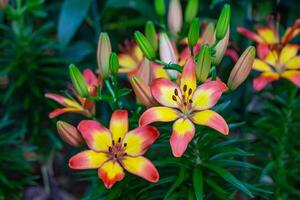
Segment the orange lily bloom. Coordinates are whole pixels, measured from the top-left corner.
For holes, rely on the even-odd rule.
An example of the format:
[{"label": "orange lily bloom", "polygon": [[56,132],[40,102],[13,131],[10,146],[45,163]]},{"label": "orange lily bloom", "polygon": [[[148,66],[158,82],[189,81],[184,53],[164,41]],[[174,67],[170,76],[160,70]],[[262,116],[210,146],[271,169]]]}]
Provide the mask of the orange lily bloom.
[{"label": "orange lily bloom", "polygon": [[[73,86],[69,86],[73,93],[77,99],[69,98],[57,94],[51,93],[46,93],[45,96],[46,97],[55,101],[65,107],[56,109],[49,114],[49,117],[52,118],[56,117],[64,113],[71,112],[75,113],[79,113],[85,116],[89,117],[95,114],[95,103],[85,98],[80,97],[74,89]],[[89,92],[91,96],[96,96],[97,94],[97,87],[102,84],[100,79],[99,81],[94,73],[89,69],[85,69],[87,70],[84,70],[83,75],[87,83]]]},{"label": "orange lily bloom", "polygon": [[167,79],[163,78],[154,80],[151,86],[151,90],[153,97],[163,106],[154,107],[150,108],[143,113],[139,120],[140,127],[154,122],[168,122],[176,120],[173,126],[173,131],[170,140],[172,151],[174,156],[178,157],[182,156],[193,137],[194,137],[195,131],[194,123],[201,125],[208,126],[226,135],[228,134],[229,130],[228,126],[223,117],[209,109],[217,103],[222,94],[227,88],[225,84],[219,81],[212,81],[206,82],[198,87],[196,85],[195,64],[193,58],[190,58],[184,66],[180,81],[180,86]]},{"label": "orange lily bloom", "polygon": [[266,87],[267,84],[273,81],[277,80],[282,77],[287,79],[299,87],[300,87],[300,57],[297,53],[299,49],[299,45],[294,45],[288,44],[282,48],[279,52],[275,50],[270,51],[264,59],[255,59],[253,66],[253,69],[262,72],[260,76],[254,79],[253,86],[255,90],[259,91]]},{"label": "orange lily bloom", "polygon": [[78,128],[87,144],[90,149],[81,152],[73,156],[69,161],[69,167],[76,170],[87,169],[98,169],[98,176],[103,182],[106,188],[111,188],[117,181],[121,181],[125,177],[124,169],[131,173],[141,177],[151,182],[157,182],[159,179],[159,174],[157,170],[150,160],[142,156],[159,136],[159,133],[155,127],[149,126],[139,127],[128,132],[128,112],[125,110],[116,110],[112,115],[109,129],[105,128],[103,125],[96,121],[90,120],[84,120],[79,123]]}]

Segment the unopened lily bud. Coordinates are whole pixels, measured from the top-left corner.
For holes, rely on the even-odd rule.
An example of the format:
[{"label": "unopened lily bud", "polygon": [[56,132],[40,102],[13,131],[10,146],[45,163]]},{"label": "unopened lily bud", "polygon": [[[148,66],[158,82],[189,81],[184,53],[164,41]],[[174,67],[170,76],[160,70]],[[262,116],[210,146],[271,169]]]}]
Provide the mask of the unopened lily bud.
[{"label": "unopened lily bud", "polygon": [[150,87],[142,80],[139,78],[135,76],[133,76],[130,80],[130,82],[134,91],[135,94],[138,101],[147,107],[149,107],[153,106],[157,104],[151,93]]},{"label": "unopened lily bud", "polygon": [[84,141],[78,130],[72,125],[66,122],[62,121],[58,121],[56,125],[57,127],[58,134],[60,135],[61,139],[72,146],[77,147],[79,147],[83,145]]},{"label": "unopened lily bud", "polygon": [[78,68],[73,64],[72,63],[69,67],[69,73],[71,78],[72,84],[77,93],[82,97],[86,97],[89,96],[89,93],[87,84],[82,74]]},{"label": "unopened lily bud", "polygon": [[226,4],[225,4],[222,10],[217,23],[216,28],[216,39],[218,40],[222,40],[225,36],[230,23],[231,11],[230,5]]},{"label": "unopened lily bud", "polygon": [[114,51],[112,54],[111,52],[109,63],[111,72],[113,73],[111,74],[117,74],[119,69],[119,65],[118,56]]},{"label": "unopened lily bud", "polygon": [[[161,33],[159,38],[160,42],[159,46],[160,60],[168,64],[177,64],[177,61],[175,52],[174,48],[169,39],[168,35],[165,33]],[[178,74],[176,70],[167,70],[167,72],[172,79],[174,79],[176,78]]]},{"label": "unopened lily bud", "polygon": [[107,33],[102,32],[100,35],[98,43],[97,56],[98,65],[100,73],[103,79],[107,79],[109,77],[110,73],[110,69],[109,65],[110,55],[112,51],[111,49],[111,45],[109,37]]},{"label": "unopened lily bud", "polygon": [[199,0],[189,0],[186,7],[185,12],[185,22],[190,23],[193,19],[194,18],[195,18],[198,12],[198,6]]},{"label": "unopened lily bud", "polygon": [[148,21],[146,24],[145,29],[145,35],[146,37],[149,41],[152,46],[153,46],[154,50],[157,50],[158,46],[158,42],[157,35],[155,28],[155,27],[152,21]]},{"label": "unopened lily bud", "polygon": [[136,41],[139,47],[142,51],[145,56],[150,60],[152,61],[156,59],[156,55],[155,51],[153,47],[149,41],[141,32],[137,31],[134,34],[135,41]]},{"label": "unopened lily bud", "polygon": [[252,68],[255,58],[256,51],[254,47],[252,46],[251,46],[246,49],[238,60],[231,72],[227,83],[228,87],[233,90],[237,88],[240,84],[244,82],[248,76]]},{"label": "unopened lily bud", "polygon": [[181,31],[182,25],[182,8],[179,0],[170,0],[168,15],[168,26],[171,33],[175,36],[177,35],[177,33]]},{"label": "unopened lily bud", "polygon": [[211,66],[211,48],[206,44],[204,44],[201,48],[199,52],[199,55],[196,64],[196,76],[198,81],[205,82],[209,74]]},{"label": "unopened lily bud", "polygon": [[3,9],[7,7],[8,1],[9,0],[0,0],[0,9]]},{"label": "unopened lily bud", "polygon": [[212,59],[212,64],[214,65],[218,65],[221,61],[224,55],[228,45],[230,32],[229,33],[229,28],[228,26],[227,32],[224,38],[218,42],[218,43],[215,48],[215,53]]},{"label": "unopened lily bud", "polygon": [[154,3],[155,8],[157,15],[161,18],[163,18],[165,14],[165,5],[164,0],[155,0]]},{"label": "unopened lily bud", "polygon": [[194,18],[192,22],[189,29],[188,36],[188,43],[190,47],[192,47],[196,45],[198,41],[199,37],[200,29],[200,23],[199,19]]},{"label": "unopened lily bud", "polygon": [[208,24],[205,29],[203,33],[202,38],[203,44],[205,44],[212,45],[215,39],[215,33],[214,22],[213,24],[212,22]]}]

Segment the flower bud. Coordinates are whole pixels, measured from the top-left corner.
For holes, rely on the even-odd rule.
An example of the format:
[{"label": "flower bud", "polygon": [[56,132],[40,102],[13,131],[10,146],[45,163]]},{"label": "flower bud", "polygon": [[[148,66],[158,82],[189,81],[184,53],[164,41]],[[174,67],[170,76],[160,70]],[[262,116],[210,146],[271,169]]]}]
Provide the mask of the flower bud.
[{"label": "flower bud", "polygon": [[109,65],[110,55],[112,51],[111,49],[111,45],[109,37],[107,33],[103,32],[99,34],[100,35],[98,43],[97,56],[98,65],[100,73],[103,79],[107,79],[109,77],[110,73],[110,69]]},{"label": "flower bud", "polygon": [[199,19],[196,19],[195,17],[191,23],[188,34],[188,43],[190,47],[192,47],[196,45],[198,41],[199,37],[200,29],[200,24]]},{"label": "flower bud", "polygon": [[212,45],[215,39],[215,36],[214,31],[215,33],[214,23],[209,23],[205,28],[205,29],[202,36],[203,44],[205,44]]},{"label": "flower bud", "polygon": [[204,44],[201,48],[199,52],[199,55],[196,64],[196,76],[198,81],[204,82],[207,78],[209,74],[211,66],[211,51],[210,47],[206,44]]},{"label": "flower bud", "polygon": [[231,10],[230,5],[226,4],[225,4],[222,10],[217,23],[216,28],[216,39],[218,40],[222,40],[225,36],[230,23]]},{"label": "flower bud", "polygon": [[182,25],[182,10],[181,5],[179,0],[170,0],[169,6],[168,17],[168,24],[170,32],[175,36],[177,35],[177,33],[181,31]]},{"label": "flower bud", "polygon": [[256,51],[254,47],[253,46],[249,46],[243,53],[233,68],[230,74],[227,84],[229,88],[233,90],[237,88],[241,83],[243,83],[248,76],[252,68],[255,58]]},{"label": "flower bud", "polygon": [[228,45],[230,32],[229,33],[229,28],[228,26],[227,32],[224,38],[218,42],[218,43],[215,48],[215,53],[213,57],[212,58],[212,64],[214,65],[218,65],[221,61],[223,57]]},{"label": "flower bud", "polygon": [[[170,64],[177,64],[177,61],[175,51],[171,42],[169,39],[167,34],[165,33],[161,33],[160,36],[159,40],[160,42],[159,50],[160,56],[160,60],[166,63]],[[167,70],[167,72],[172,79],[176,78],[178,74],[176,70]]]},{"label": "flower bud", "polygon": [[66,122],[62,121],[58,121],[56,125],[57,126],[57,130],[62,140],[71,145],[71,146],[78,147],[82,146],[84,142],[82,137],[77,129],[72,125]]},{"label": "flower bud", "polygon": [[118,56],[114,51],[113,53],[111,53],[109,62],[110,68],[110,72],[111,70],[112,74],[117,74],[119,69],[119,65]]},{"label": "flower bud", "polygon": [[198,12],[198,6],[199,0],[189,0],[186,7],[185,12],[185,22],[190,23],[193,19],[194,18],[195,18]]},{"label": "flower bud", "polygon": [[72,63],[69,67],[69,73],[71,78],[72,84],[77,93],[82,97],[86,97],[89,96],[89,93],[87,84],[83,76],[78,68],[73,64]]},{"label": "flower bud", "polygon": [[141,32],[137,31],[134,34],[135,41],[136,41],[139,47],[143,53],[148,59],[152,61],[156,59],[156,55],[155,51],[153,47],[149,41]]},{"label": "flower bud", "polygon": [[137,99],[140,102],[147,107],[150,107],[157,104],[151,93],[150,87],[141,79],[135,76],[133,76],[130,80],[130,82],[131,84]]},{"label": "flower bud", "polygon": [[165,5],[164,0],[155,0],[154,3],[155,8],[157,15],[161,18],[163,18],[165,14]]},{"label": "flower bud", "polygon": [[146,24],[145,29],[145,34],[146,38],[147,38],[154,49],[155,50],[157,50],[158,45],[157,34],[155,28],[155,27],[152,21],[148,21]]}]

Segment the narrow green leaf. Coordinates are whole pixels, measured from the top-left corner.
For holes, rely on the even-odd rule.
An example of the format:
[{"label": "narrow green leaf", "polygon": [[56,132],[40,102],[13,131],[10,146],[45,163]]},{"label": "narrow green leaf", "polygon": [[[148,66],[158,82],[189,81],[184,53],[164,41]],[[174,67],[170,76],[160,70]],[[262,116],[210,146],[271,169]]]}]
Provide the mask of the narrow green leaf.
[{"label": "narrow green leaf", "polygon": [[203,178],[202,171],[199,167],[195,167],[193,170],[193,184],[194,190],[196,197],[197,200],[203,200]]}]

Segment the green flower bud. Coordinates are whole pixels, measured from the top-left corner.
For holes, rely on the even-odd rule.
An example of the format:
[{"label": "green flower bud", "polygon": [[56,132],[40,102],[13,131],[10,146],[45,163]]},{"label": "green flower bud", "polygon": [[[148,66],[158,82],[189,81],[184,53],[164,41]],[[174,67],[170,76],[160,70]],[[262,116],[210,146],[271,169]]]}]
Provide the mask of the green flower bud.
[{"label": "green flower bud", "polygon": [[150,41],[150,43],[156,51],[158,47],[157,33],[156,32],[155,27],[152,21],[148,21],[146,24],[145,29],[145,34],[146,38]]},{"label": "green flower bud", "polygon": [[112,53],[111,53],[109,62],[110,68],[110,72],[111,70],[112,74],[117,74],[119,69],[119,63],[117,54],[114,52]]},{"label": "green flower bud", "polygon": [[230,23],[231,10],[230,5],[226,4],[225,4],[222,10],[217,23],[216,28],[216,39],[219,40],[223,39],[226,34],[228,28]]},{"label": "green flower bud", "polygon": [[111,45],[109,37],[107,33],[102,32],[100,35],[98,43],[97,55],[98,67],[101,75],[103,79],[107,79],[109,77],[110,73],[109,60],[111,52]]},{"label": "green flower bud", "polygon": [[199,37],[200,29],[200,24],[199,19],[195,18],[192,22],[189,29],[188,36],[188,43],[190,47],[192,47],[196,45],[198,41]]},{"label": "green flower bud", "polygon": [[155,51],[153,47],[149,41],[141,32],[137,31],[134,34],[135,41],[136,41],[139,47],[145,56],[151,61],[155,60],[156,59],[156,55]]},{"label": "green flower bud", "polygon": [[69,67],[69,72],[73,86],[76,91],[81,97],[85,97],[89,96],[89,93],[87,84],[83,76],[78,68],[73,64],[72,63]]},{"label": "green flower bud", "polygon": [[186,7],[185,12],[185,22],[190,23],[193,19],[194,18],[195,18],[198,12],[199,2],[199,0],[189,0]]},{"label": "green flower bud", "polygon": [[198,81],[204,82],[207,78],[209,74],[211,66],[211,48],[206,44],[204,44],[201,48],[199,52],[199,55],[196,64],[196,76]]},{"label": "green flower bud", "polygon": [[154,3],[156,12],[158,16],[162,18],[163,16],[164,18],[165,12],[165,5],[164,0],[155,0]]}]

